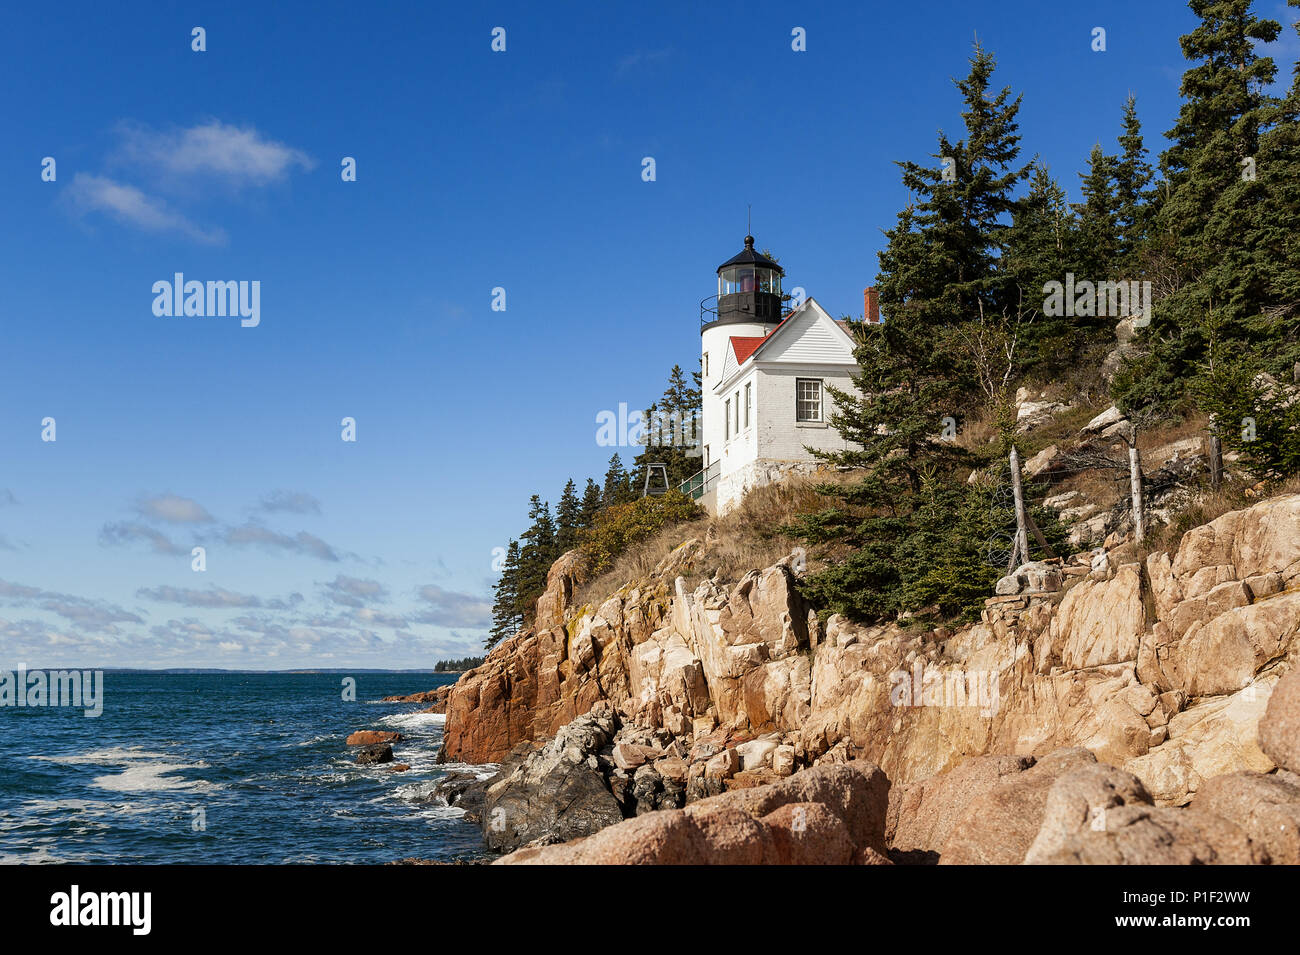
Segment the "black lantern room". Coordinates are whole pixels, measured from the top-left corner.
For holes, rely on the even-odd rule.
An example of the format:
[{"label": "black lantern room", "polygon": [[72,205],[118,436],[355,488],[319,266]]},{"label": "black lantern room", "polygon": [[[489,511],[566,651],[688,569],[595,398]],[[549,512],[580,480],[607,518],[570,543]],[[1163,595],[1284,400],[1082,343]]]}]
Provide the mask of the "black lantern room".
[{"label": "black lantern room", "polygon": [[783,269],[774,261],[754,250],[754,236],[746,235],[742,252],[717,267],[718,291],[715,310],[706,308],[703,317],[706,325],[744,322],[777,323],[781,321]]}]

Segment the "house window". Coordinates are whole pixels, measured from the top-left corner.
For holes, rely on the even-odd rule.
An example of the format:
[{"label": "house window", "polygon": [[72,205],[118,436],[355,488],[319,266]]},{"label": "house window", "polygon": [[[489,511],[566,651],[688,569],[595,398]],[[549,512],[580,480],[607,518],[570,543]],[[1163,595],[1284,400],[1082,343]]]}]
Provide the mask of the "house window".
[{"label": "house window", "polygon": [[796,421],[801,422],[819,422],[823,421],[822,412],[822,381],[818,379],[796,379]]},{"label": "house window", "polygon": [[734,395],[735,406],[734,410],[735,416],[734,429],[737,434],[740,432],[740,393],[738,390]]},{"label": "house window", "polygon": [[731,435],[730,427],[731,417],[731,402],[729,399],[725,402],[724,419],[724,439],[729,439]]},{"label": "house window", "polygon": [[744,423],[746,430],[750,425],[751,391],[751,383],[746,383],[744,390],[745,395],[744,410]]}]

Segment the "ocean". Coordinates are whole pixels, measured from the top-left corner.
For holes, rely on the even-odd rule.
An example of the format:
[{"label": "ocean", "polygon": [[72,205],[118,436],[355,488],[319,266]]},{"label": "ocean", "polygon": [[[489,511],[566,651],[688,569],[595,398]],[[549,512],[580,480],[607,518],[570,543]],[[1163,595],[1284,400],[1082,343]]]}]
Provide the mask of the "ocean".
[{"label": "ocean", "polygon": [[[439,777],[453,771],[489,774],[493,768],[434,763],[442,738],[443,716],[418,712],[425,704],[380,703],[382,696],[410,694],[454,682],[455,675],[357,673],[355,702],[343,701],[343,674],[183,674],[106,672],[103,714],[95,719],[68,707],[0,707],[0,863],[258,864],[267,863],[382,863],[410,857],[447,861],[484,857],[479,828],[430,796]],[[357,766],[344,740],[359,729],[396,730],[408,740],[394,745],[394,762],[409,764],[411,770],[397,774],[384,765]]]}]

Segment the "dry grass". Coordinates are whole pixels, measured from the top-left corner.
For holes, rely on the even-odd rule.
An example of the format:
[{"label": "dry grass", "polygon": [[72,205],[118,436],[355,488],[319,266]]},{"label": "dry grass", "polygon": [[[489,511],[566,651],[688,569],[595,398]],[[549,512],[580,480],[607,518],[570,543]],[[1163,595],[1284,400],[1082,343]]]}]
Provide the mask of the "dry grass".
[{"label": "dry grass", "polygon": [[1161,456],[1157,456],[1155,452],[1168,445],[1191,437],[1208,438],[1208,418],[1202,414],[1188,417],[1177,422],[1163,424],[1159,427],[1138,431],[1138,446],[1144,465],[1162,463]]},{"label": "dry grass", "polygon": [[1218,489],[1205,488],[1194,492],[1190,503],[1170,514],[1169,522],[1151,529],[1141,547],[1134,549],[1137,556],[1144,559],[1148,554],[1163,551],[1175,553],[1185,534],[1192,529],[1210,522],[1228,512],[1248,507],[1260,498],[1247,497],[1244,485],[1237,483],[1225,483]]},{"label": "dry grass", "polygon": [[578,586],[574,605],[596,605],[627,584],[650,577],[655,567],[682,543],[695,537],[705,543],[705,555],[695,573],[686,575],[687,585],[694,586],[705,577],[714,577],[723,583],[736,582],[750,570],[764,568],[789,555],[799,542],[780,533],[779,529],[801,515],[827,508],[831,501],[814,489],[819,484],[838,484],[854,480],[853,474],[829,471],[816,477],[797,476],[752,490],[733,511],[721,518],[704,518],[667,527],[627,549],[605,573]]},{"label": "dry grass", "polygon": [[663,528],[651,536],[628,547],[605,572],[590,580],[584,581],[575,589],[574,606],[593,605],[602,602],[624,585],[649,577],[657,565],[674,549],[685,541],[695,537],[704,538],[710,523],[708,519],[700,519]]}]

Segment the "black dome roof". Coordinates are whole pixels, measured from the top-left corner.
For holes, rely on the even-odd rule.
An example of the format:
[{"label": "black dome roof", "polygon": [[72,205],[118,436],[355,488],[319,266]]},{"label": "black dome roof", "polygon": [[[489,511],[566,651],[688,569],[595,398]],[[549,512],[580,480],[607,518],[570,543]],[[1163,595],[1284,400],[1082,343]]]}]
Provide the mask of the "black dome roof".
[{"label": "black dome roof", "polygon": [[740,253],[728,260],[718,267],[717,272],[721,273],[722,270],[733,266],[750,265],[774,270],[783,275],[783,270],[778,263],[755,251],[754,246],[754,239],[753,235],[746,235],[744,242],[745,247]]}]

